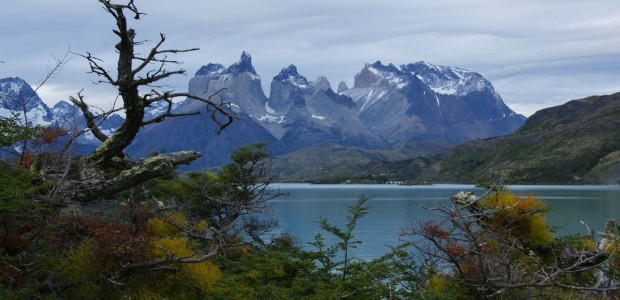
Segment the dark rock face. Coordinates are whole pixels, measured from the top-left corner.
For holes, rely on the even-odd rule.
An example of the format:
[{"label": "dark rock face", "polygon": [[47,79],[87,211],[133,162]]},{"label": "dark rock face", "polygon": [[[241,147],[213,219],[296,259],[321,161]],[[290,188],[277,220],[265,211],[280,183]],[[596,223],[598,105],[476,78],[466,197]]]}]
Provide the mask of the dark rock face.
[{"label": "dark rock face", "polygon": [[338,94],[342,93],[347,90],[348,90],[348,87],[346,83],[347,82],[341,81],[338,86],[337,91]]}]

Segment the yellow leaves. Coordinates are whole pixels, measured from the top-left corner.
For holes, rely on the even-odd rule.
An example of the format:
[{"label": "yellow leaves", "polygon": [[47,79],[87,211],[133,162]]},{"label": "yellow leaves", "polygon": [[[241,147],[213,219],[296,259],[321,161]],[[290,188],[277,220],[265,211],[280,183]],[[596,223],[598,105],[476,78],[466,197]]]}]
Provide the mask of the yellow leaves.
[{"label": "yellow leaves", "polygon": [[541,200],[532,196],[521,196],[513,194],[507,191],[501,191],[484,198],[480,203],[481,208],[492,211],[489,215],[487,222],[491,227],[488,229],[500,232],[504,232],[513,237],[520,238],[531,246],[540,246],[552,243],[554,239],[546,222],[543,215],[548,209],[545,203]]},{"label": "yellow leaves", "polygon": [[545,220],[541,216],[529,217],[529,224],[530,225],[526,226],[524,238],[533,246],[541,246],[550,244],[554,241],[554,237],[551,235],[549,227]]},{"label": "yellow leaves", "polygon": [[429,280],[428,286],[431,291],[435,293],[440,293],[445,289],[446,285],[446,278],[443,277],[438,275],[433,275]]},{"label": "yellow leaves", "polygon": [[97,276],[97,268],[95,268],[93,262],[95,254],[94,248],[95,244],[91,239],[85,239],[77,248],[67,251],[66,265],[67,275],[75,280],[90,280]]},{"label": "yellow leaves", "polygon": [[166,236],[175,235],[180,233],[179,227],[183,227],[187,226],[188,222],[186,217],[182,212],[175,211],[165,213],[161,218],[152,218],[148,220],[147,227],[152,234],[162,237]]},{"label": "yellow leaves", "polygon": [[101,275],[105,273],[106,269],[106,265],[104,261],[98,258],[98,252],[95,250],[97,246],[95,241],[91,239],[85,239],[77,247],[66,252],[66,258],[59,261],[61,265],[60,269],[61,273],[56,276],[68,282],[73,282],[77,283],[66,292],[74,298],[90,298],[100,287]]},{"label": "yellow leaves", "polygon": [[165,237],[157,239],[153,242],[154,248],[154,254],[161,257],[169,255],[173,255],[176,257],[188,256],[194,253],[190,247],[189,247],[187,239],[180,237]]},{"label": "yellow leaves", "polygon": [[[193,286],[205,292],[212,291],[216,288],[217,281],[221,278],[222,274],[218,267],[209,261],[205,261],[198,263],[191,263],[181,264],[179,267],[179,275],[183,280],[193,282]],[[163,237],[154,241],[154,254],[158,256],[164,256],[171,255],[175,257],[190,257],[198,255],[199,251],[191,246],[188,240],[182,237]]]},{"label": "yellow leaves", "polygon": [[181,270],[187,278],[194,282],[196,287],[204,292],[208,292],[216,290],[216,284],[221,277],[222,277],[222,273],[218,267],[209,261],[205,261],[200,263],[186,264],[181,267]]},{"label": "yellow leaves", "polygon": [[209,229],[209,225],[207,221],[203,220],[200,220],[192,226],[193,231],[194,230],[201,231],[205,231]]},{"label": "yellow leaves", "polygon": [[220,179],[218,175],[215,173],[211,172],[207,172],[206,175],[206,179],[209,181],[218,181]]}]

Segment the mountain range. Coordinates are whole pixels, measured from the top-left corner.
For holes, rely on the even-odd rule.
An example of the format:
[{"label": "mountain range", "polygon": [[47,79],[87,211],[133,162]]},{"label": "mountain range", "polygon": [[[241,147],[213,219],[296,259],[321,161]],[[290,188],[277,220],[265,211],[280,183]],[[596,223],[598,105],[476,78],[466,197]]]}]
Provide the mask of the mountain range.
[{"label": "mountain range", "polygon": [[[134,155],[142,156],[154,151],[174,151],[188,149],[197,149],[205,154],[193,167],[213,166],[227,162],[229,150],[247,143],[269,142],[269,150],[276,155],[283,155],[309,147],[330,144],[367,149],[388,149],[410,142],[455,144],[467,140],[497,136],[513,132],[523,124],[525,117],[515,113],[506,106],[490,82],[477,73],[457,68],[431,65],[422,62],[398,67],[377,62],[365,65],[355,77],[354,87],[349,88],[342,82],[335,93],[326,77],[320,77],[313,81],[302,76],[294,65],[287,66],[272,79],[269,97],[262,90],[261,78],[252,66],[250,54],[243,52],[239,61],[227,67],[212,63],[202,66],[189,83],[189,93],[207,97],[218,91],[217,98],[230,103],[240,119],[218,136],[214,132],[214,124],[204,115],[172,119],[145,127],[128,150]],[[204,110],[202,103],[186,100],[176,109],[180,112]]]},{"label": "mountain range", "polygon": [[[269,150],[276,155],[285,155],[310,147],[333,145],[372,150],[396,148],[412,142],[419,147],[441,149],[465,141],[503,135],[513,132],[522,125],[525,119],[508,108],[490,82],[477,73],[453,67],[441,66],[421,62],[397,66],[391,64],[385,65],[378,61],[364,66],[354,79],[354,85],[350,88],[342,81],[335,92],[327,78],[320,77],[313,81],[302,76],[294,65],[287,66],[272,79],[268,98],[263,91],[260,76],[255,72],[249,53],[243,52],[239,61],[227,67],[216,63],[210,63],[199,68],[189,83],[189,92],[201,96],[211,96],[231,104],[231,108],[240,118],[218,136],[202,102],[184,101],[177,104],[175,112],[203,111],[202,115],[168,119],[164,122],[145,126],[127,150],[132,157],[143,157],[154,151],[163,152],[192,149],[202,152],[203,156],[189,167],[195,170],[228,162],[230,150],[249,143],[267,142]],[[0,115],[7,116],[12,111],[22,111],[11,99],[28,99],[27,116],[36,124],[63,126],[84,124],[75,107],[61,100],[51,110],[38,98],[30,86],[19,78],[0,79],[0,92],[5,95],[4,103],[0,103]],[[102,125],[104,130],[114,131],[122,121],[122,116],[112,115]],[[82,145],[93,145],[97,142],[87,135],[80,140]],[[161,107],[150,107],[147,114],[155,114]],[[414,153],[419,151],[410,147],[401,147]]]}]

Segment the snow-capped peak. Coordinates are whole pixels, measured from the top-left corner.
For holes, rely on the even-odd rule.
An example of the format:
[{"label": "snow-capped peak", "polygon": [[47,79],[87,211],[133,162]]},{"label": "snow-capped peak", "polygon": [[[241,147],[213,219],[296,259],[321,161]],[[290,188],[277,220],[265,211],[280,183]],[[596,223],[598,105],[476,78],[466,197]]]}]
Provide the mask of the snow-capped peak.
[{"label": "snow-capped peak", "polygon": [[18,77],[11,77],[0,79],[0,94],[2,99],[0,101],[0,116],[7,117],[14,117],[15,113],[20,114],[21,119],[31,125],[48,125],[51,121],[52,115],[48,107],[39,97],[30,85],[25,81]]},{"label": "snow-capped peak", "polygon": [[299,74],[296,67],[292,64],[287,67],[282,69],[282,70],[278,75],[274,77],[274,81],[277,81],[282,83],[286,83],[290,84],[299,88],[308,88],[309,84],[307,79]]},{"label": "snow-capped peak", "polygon": [[449,95],[464,95],[474,91],[482,91],[486,89],[492,89],[491,84],[479,74],[471,71],[455,67],[436,65],[430,64],[422,61],[416,63],[400,66],[404,72],[408,72],[419,79],[431,88],[436,94]]},{"label": "snow-capped peak", "polygon": [[195,76],[216,76],[221,74],[225,72],[225,67],[220,64],[216,64],[210,63],[208,64],[203,66],[196,72]]}]

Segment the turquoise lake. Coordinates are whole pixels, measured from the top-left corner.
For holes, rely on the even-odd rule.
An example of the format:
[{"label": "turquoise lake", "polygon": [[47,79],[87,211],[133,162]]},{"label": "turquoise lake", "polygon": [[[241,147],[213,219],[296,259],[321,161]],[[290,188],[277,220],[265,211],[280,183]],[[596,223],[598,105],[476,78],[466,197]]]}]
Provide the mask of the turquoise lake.
[{"label": "turquoise lake", "polygon": [[[280,227],[272,233],[288,232],[296,238],[299,245],[306,249],[310,249],[307,243],[312,241],[317,233],[321,232],[318,223],[319,217],[326,217],[333,225],[342,226],[346,221],[348,206],[354,204],[359,195],[364,195],[371,198],[367,203],[370,208],[367,214],[359,223],[354,233],[355,237],[363,242],[352,253],[357,257],[363,259],[373,259],[390,251],[388,245],[397,245],[401,228],[418,221],[437,217],[423,207],[435,207],[442,203],[449,204],[449,197],[460,191],[472,191],[479,195],[484,194],[484,190],[477,188],[472,185],[435,185],[421,186],[375,185],[274,184],[270,187],[289,193],[289,195],[272,200],[272,213],[279,223]],[[556,236],[580,233],[586,234],[585,228],[579,221],[583,221],[596,231],[602,231],[605,219],[612,218],[618,220],[620,216],[620,186],[565,186],[515,185],[509,187],[513,192],[523,195],[534,195],[545,200],[550,208],[546,218],[548,223],[556,228]],[[327,233],[323,233],[327,242],[332,243],[337,241]]]}]

